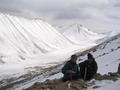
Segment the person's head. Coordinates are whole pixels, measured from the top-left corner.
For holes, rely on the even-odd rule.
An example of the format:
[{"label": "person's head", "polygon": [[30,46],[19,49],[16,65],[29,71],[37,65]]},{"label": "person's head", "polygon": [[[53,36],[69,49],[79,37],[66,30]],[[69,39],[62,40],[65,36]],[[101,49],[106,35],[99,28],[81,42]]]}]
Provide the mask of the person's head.
[{"label": "person's head", "polygon": [[77,56],[75,54],[71,56],[71,61],[74,63],[76,63],[77,59]]},{"label": "person's head", "polygon": [[90,53],[89,52],[87,56],[89,61],[90,59],[91,61],[95,59],[94,58],[92,54]]}]

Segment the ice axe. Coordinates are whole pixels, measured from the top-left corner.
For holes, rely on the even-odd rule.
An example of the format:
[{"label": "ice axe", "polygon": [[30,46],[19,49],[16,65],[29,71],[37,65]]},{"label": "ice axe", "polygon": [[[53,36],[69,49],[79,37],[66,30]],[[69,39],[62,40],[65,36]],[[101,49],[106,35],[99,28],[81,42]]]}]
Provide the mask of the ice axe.
[{"label": "ice axe", "polygon": [[120,74],[120,62],[119,64],[117,73]]},{"label": "ice axe", "polygon": [[85,68],[84,79],[85,80],[86,80],[87,70],[86,66]]}]

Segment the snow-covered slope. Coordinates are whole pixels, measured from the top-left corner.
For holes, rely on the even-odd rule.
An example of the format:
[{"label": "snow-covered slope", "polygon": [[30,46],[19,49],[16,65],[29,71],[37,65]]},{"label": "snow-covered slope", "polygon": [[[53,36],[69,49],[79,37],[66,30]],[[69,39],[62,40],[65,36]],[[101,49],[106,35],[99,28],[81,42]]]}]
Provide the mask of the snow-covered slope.
[{"label": "snow-covered slope", "polygon": [[85,60],[87,60],[87,53],[89,52],[94,56],[96,61],[98,65],[98,73],[103,74],[107,74],[109,72],[117,72],[118,67],[120,62],[120,34],[119,34],[115,36],[105,42],[94,47],[90,49],[89,49],[86,51],[79,53],[77,53],[75,54],[79,56],[78,61],[78,63],[83,62]]},{"label": "snow-covered slope", "polygon": [[[105,74],[107,74],[109,72],[117,72],[120,61],[120,34],[118,35],[111,40],[101,45],[95,49],[94,48],[94,53],[92,50],[92,52],[95,57],[98,64],[98,73]],[[98,81],[97,80],[96,85],[100,87],[95,89],[96,90],[119,90],[120,88],[120,79],[117,79],[119,80],[115,82],[115,81],[106,80],[102,81]],[[93,88],[89,88],[89,90],[93,90]]]},{"label": "snow-covered slope", "polygon": [[70,24],[72,25],[61,26],[57,27],[61,33],[65,36],[70,40],[75,43],[80,44],[85,44],[87,42],[91,43],[95,43],[96,41],[97,40],[102,39],[106,37],[106,35],[100,34],[95,33],[89,30],[85,27],[83,25],[77,24]]},{"label": "snow-covered slope", "polygon": [[[103,43],[99,45],[98,46],[84,52],[80,53],[77,54],[80,55],[79,59],[81,60],[77,62],[79,63],[87,59],[87,55],[86,57],[87,52],[91,52],[95,58],[96,61],[98,65],[98,72],[96,73],[104,74],[108,74],[110,72],[117,72],[120,61],[120,34],[119,34],[115,36],[110,39],[110,40]],[[97,90],[119,90],[120,88],[120,79],[116,80],[118,81],[106,80],[99,81],[93,80],[94,84],[95,85],[90,85],[88,88],[88,90],[94,90],[92,89]],[[51,80],[52,79],[60,78],[64,75],[60,74],[62,73],[58,73],[48,78],[49,79]],[[94,88],[94,86],[99,86],[96,88]],[[93,82],[91,81],[87,83]]]},{"label": "snow-covered slope", "polygon": [[118,66],[120,62],[120,54],[119,56],[120,52],[120,35],[117,36],[113,39],[108,42],[105,43],[97,48],[95,52],[92,52],[93,54],[96,58],[97,64],[98,62],[98,68],[99,66],[98,72],[102,74],[105,74],[109,72],[117,72]]},{"label": "snow-covered slope", "polygon": [[[1,14],[0,12],[0,54],[1,58],[10,57],[10,58],[15,57],[17,58],[17,56],[23,59],[26,57],[30,57],[36,54],[44,54],[48,52],[63,48],[68,47],[72,45],[65,37],[55,30],[52,26],[45,22],[41,20],[33,20],[27,19],[20,17],[13,16],[5,14]],[[6,62],[5,59],[2,61],[5,62]]]}]

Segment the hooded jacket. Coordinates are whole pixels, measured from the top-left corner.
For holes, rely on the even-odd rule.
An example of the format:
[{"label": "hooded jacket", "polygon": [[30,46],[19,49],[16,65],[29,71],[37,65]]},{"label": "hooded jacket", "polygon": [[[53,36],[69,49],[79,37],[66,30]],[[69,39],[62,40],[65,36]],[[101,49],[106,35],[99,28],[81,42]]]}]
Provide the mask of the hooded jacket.
[{"label": "hooded jacket", "polygon": [[62,69],[62,73],[65,74],[66,74],[70,71],[73,71],[77,74],[79,74],[78,66],[75,62],[74,64],[71,60],[67,62]]},{"label": "hooded jacket", "polygon": [[92,79],[97,72],[98,68],[97,64],[94,58],[92,58],[93,60],[92,61],[88,60],[85,61],[79,64],[80,70],[81,78],[85,80],[89,80]]}]

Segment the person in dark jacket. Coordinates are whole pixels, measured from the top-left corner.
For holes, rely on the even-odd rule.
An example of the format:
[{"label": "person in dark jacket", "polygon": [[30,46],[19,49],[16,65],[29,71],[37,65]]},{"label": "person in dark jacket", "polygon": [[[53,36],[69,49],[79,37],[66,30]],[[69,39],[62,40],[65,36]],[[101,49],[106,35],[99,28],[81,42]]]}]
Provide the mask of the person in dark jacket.
[{"label": "person in dark jacket", "polygon": [[89,54],[86,56],[88,56],[88,60],[85,61],[79,64],[80,70],[81,78],[85,80],[91,80],[97,72],[98,67],[96,62],[92,54],[91,53],[87,53]]},{"label": "person in dark jacket", "polygon": [[62,69],[62,73],[64,74],[63,81],[74,80],[78,79],[79,77],[79,71],[77,63],[76,65],[77,56],[76,55],[72,55],[70,60],[67,62],[66,63]]}]

